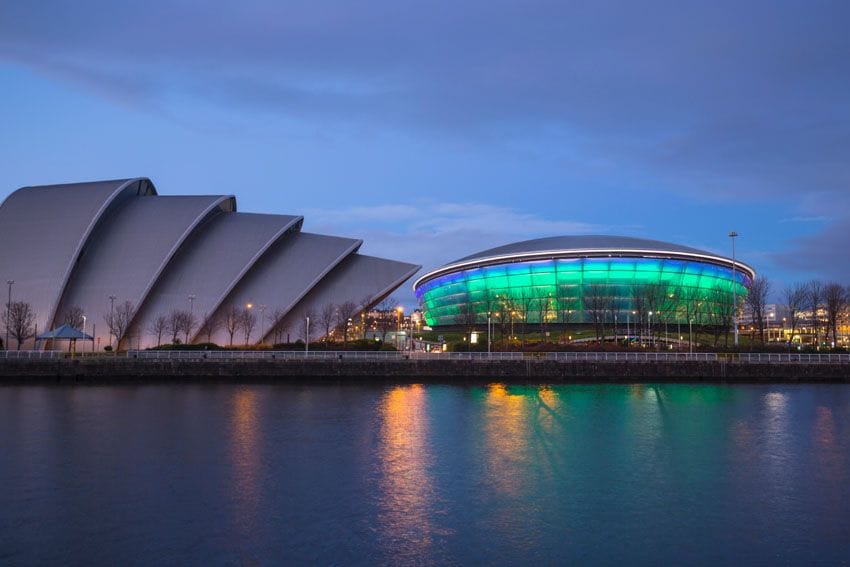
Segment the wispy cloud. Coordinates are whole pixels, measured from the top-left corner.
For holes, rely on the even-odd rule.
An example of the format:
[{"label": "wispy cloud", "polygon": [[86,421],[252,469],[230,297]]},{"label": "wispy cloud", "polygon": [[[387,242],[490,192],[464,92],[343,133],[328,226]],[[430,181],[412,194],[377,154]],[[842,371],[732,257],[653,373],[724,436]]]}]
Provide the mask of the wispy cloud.
[{"label": "wispy cloud", "polygon": [[792,216],[794,217],[784,218],[779,221],[781,223],[815,223],[819,224],[832,222],[834,219],[828,216]]},{"label": "wispy cloud", "polygon": [[583,234],[604,231],[610,227],[580,221],[548,219],[539,215],[482,203],[430,203],[417,206],[402,204],[388,204],[371,207],[354,207],[338,209],[320,208],[305,209],[305,216],[310,224],[325,228],[340,227],[361,229],[367,227],[390,229],[401,234],[426,234],[439,235],[463,233],[473,233],[499,235],[503,238],[527,236],[531,238],[544,234]]}]

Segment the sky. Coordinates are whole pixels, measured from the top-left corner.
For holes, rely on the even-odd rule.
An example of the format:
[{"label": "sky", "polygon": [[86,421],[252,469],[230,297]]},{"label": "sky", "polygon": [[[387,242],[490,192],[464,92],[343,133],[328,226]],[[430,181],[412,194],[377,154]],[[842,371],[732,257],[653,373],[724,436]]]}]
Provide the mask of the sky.
[{"label": "sky", "polygon": [[[772,281],[776,300],[784,286],[816,277],[850,283],[850,2],[543,1],[232,1],[2,1],[0,9],[0,200],[20,186],[142,176],[151,178],[160,194],[235,194],[240,211],[305,215],[304,230],[365,239],[361,252],[434,267],[477,251],[518,240],[566,234],[619,234],[664,240],[730,255],[729,230],[737,230],[736,255]],[[395,296],[409,306],[415,302],[408,282]]]}]

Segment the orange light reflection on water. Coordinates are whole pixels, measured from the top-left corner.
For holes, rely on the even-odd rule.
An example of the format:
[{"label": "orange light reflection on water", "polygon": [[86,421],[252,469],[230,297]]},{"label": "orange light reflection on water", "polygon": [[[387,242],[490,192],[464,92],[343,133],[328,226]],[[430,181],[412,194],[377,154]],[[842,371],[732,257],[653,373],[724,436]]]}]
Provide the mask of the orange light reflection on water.
[{"label": "orange light reflection on water", "polygon": [[230,446],[230,456],[232,461],[236,523],[239,530],[247,537],[255,529],[257,511],[260,498],[259,475],[260,460],[259,447],[259,423],[257,393],[249,389],[240,389],[233,395],[232,404]]},{"label": "orange light reflection on water", "polygon": [[530,433],[529,422],[527,418],[526,396],[511,395],[503,384],[493,384],[488,388],[484,425],[484,434],[486,441],[487,478],[494,489],[503,494],[516,496],[520,494],[524,481],[519,472],[522,468],[520,464],[526,456]]},{"label": "orange light reflection on water", "polygon": [[434,499],[433,480],[429,471],[432,459],[428,436],[430,432],[427,410],[426,390],[420,385],[396,387],[386,393],[380,404],[380,427],[378,453],[380,472],[379,528],[385,541],[386,548],[396,559],[424,557],[433,543],[434,527],[431,512]]}]

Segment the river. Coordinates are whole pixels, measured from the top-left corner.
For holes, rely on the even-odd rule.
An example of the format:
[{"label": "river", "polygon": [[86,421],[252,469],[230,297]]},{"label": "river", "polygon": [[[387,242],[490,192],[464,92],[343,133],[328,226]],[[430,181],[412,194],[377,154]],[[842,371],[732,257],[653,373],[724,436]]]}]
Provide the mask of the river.
[{"label": "river", "polygon": [[514,386],[495,384],[477,386],[364,384],[340,385],[216,385],[0,386],[0,562],[5,565],[58,563],[86,565],[185,564],[524,564],[528,563],[635,564],[830,564],[850,562],[850,385],[606,385]]}]

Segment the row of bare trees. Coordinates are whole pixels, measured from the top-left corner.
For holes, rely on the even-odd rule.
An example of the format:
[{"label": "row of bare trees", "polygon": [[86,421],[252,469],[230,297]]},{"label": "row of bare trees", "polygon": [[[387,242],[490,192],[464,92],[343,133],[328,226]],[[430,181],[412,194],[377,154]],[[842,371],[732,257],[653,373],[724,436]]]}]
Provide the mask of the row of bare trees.
[{"label": "row of bare trees", "polygon": [[[231,305],[219,315],[206,315],[199,321],[187,310],[173,310],[166,314],[161,314],[151,321],[147,329],[151,336],[156,337],[157,347],[162,344],[163,337],[169,337],[172,343],[190,342],[196,334],[211,343],[215,334],[221,329],[228,338],[228,344],[232,346],[236,337],[241,336],[246,346],[250,344],[252,335],[255,339],[259,320],[255,308]],[[300,328],[301,340],[307,340],[307,318],[311,320],[311,335],[316,335],[316,329],[324,330],[323,337],[327,337],[338,330],[345,344],[349,339],[352,319],[362,310],[368,308],[369,302],[367,298],[360,304],[350,301],[346,301],[339,304],[329,303],[323,306],[317,319],[315,310],[310,306],[302,314]],[[273,343],[280,343],[289,339],[289,323],[286,319],[286,310],[279,308],[270,311],[267,315],[261,312],[260,317],[266,317],[271,324],[270,328],[261,330],[264,335],[270,335]],[[266,337],[262,336],[257,340],[262,340]]]},{"label": "row of bare trees", "polygon": [[783,289],[782,298],[787,314],[786,319],[790,329],[790,339],[792,343],[799,330],[805,326],[812,330],[814,344],[819,345],[822,337],[828,341],[831,334],[833,346],[838,344],[838,330],[842,322],[847,322],[850,317],[850,287],[844,287],[836,282],[829,282],[825,283],[819,280],[812,280],[806,283],[795,283]]}]

